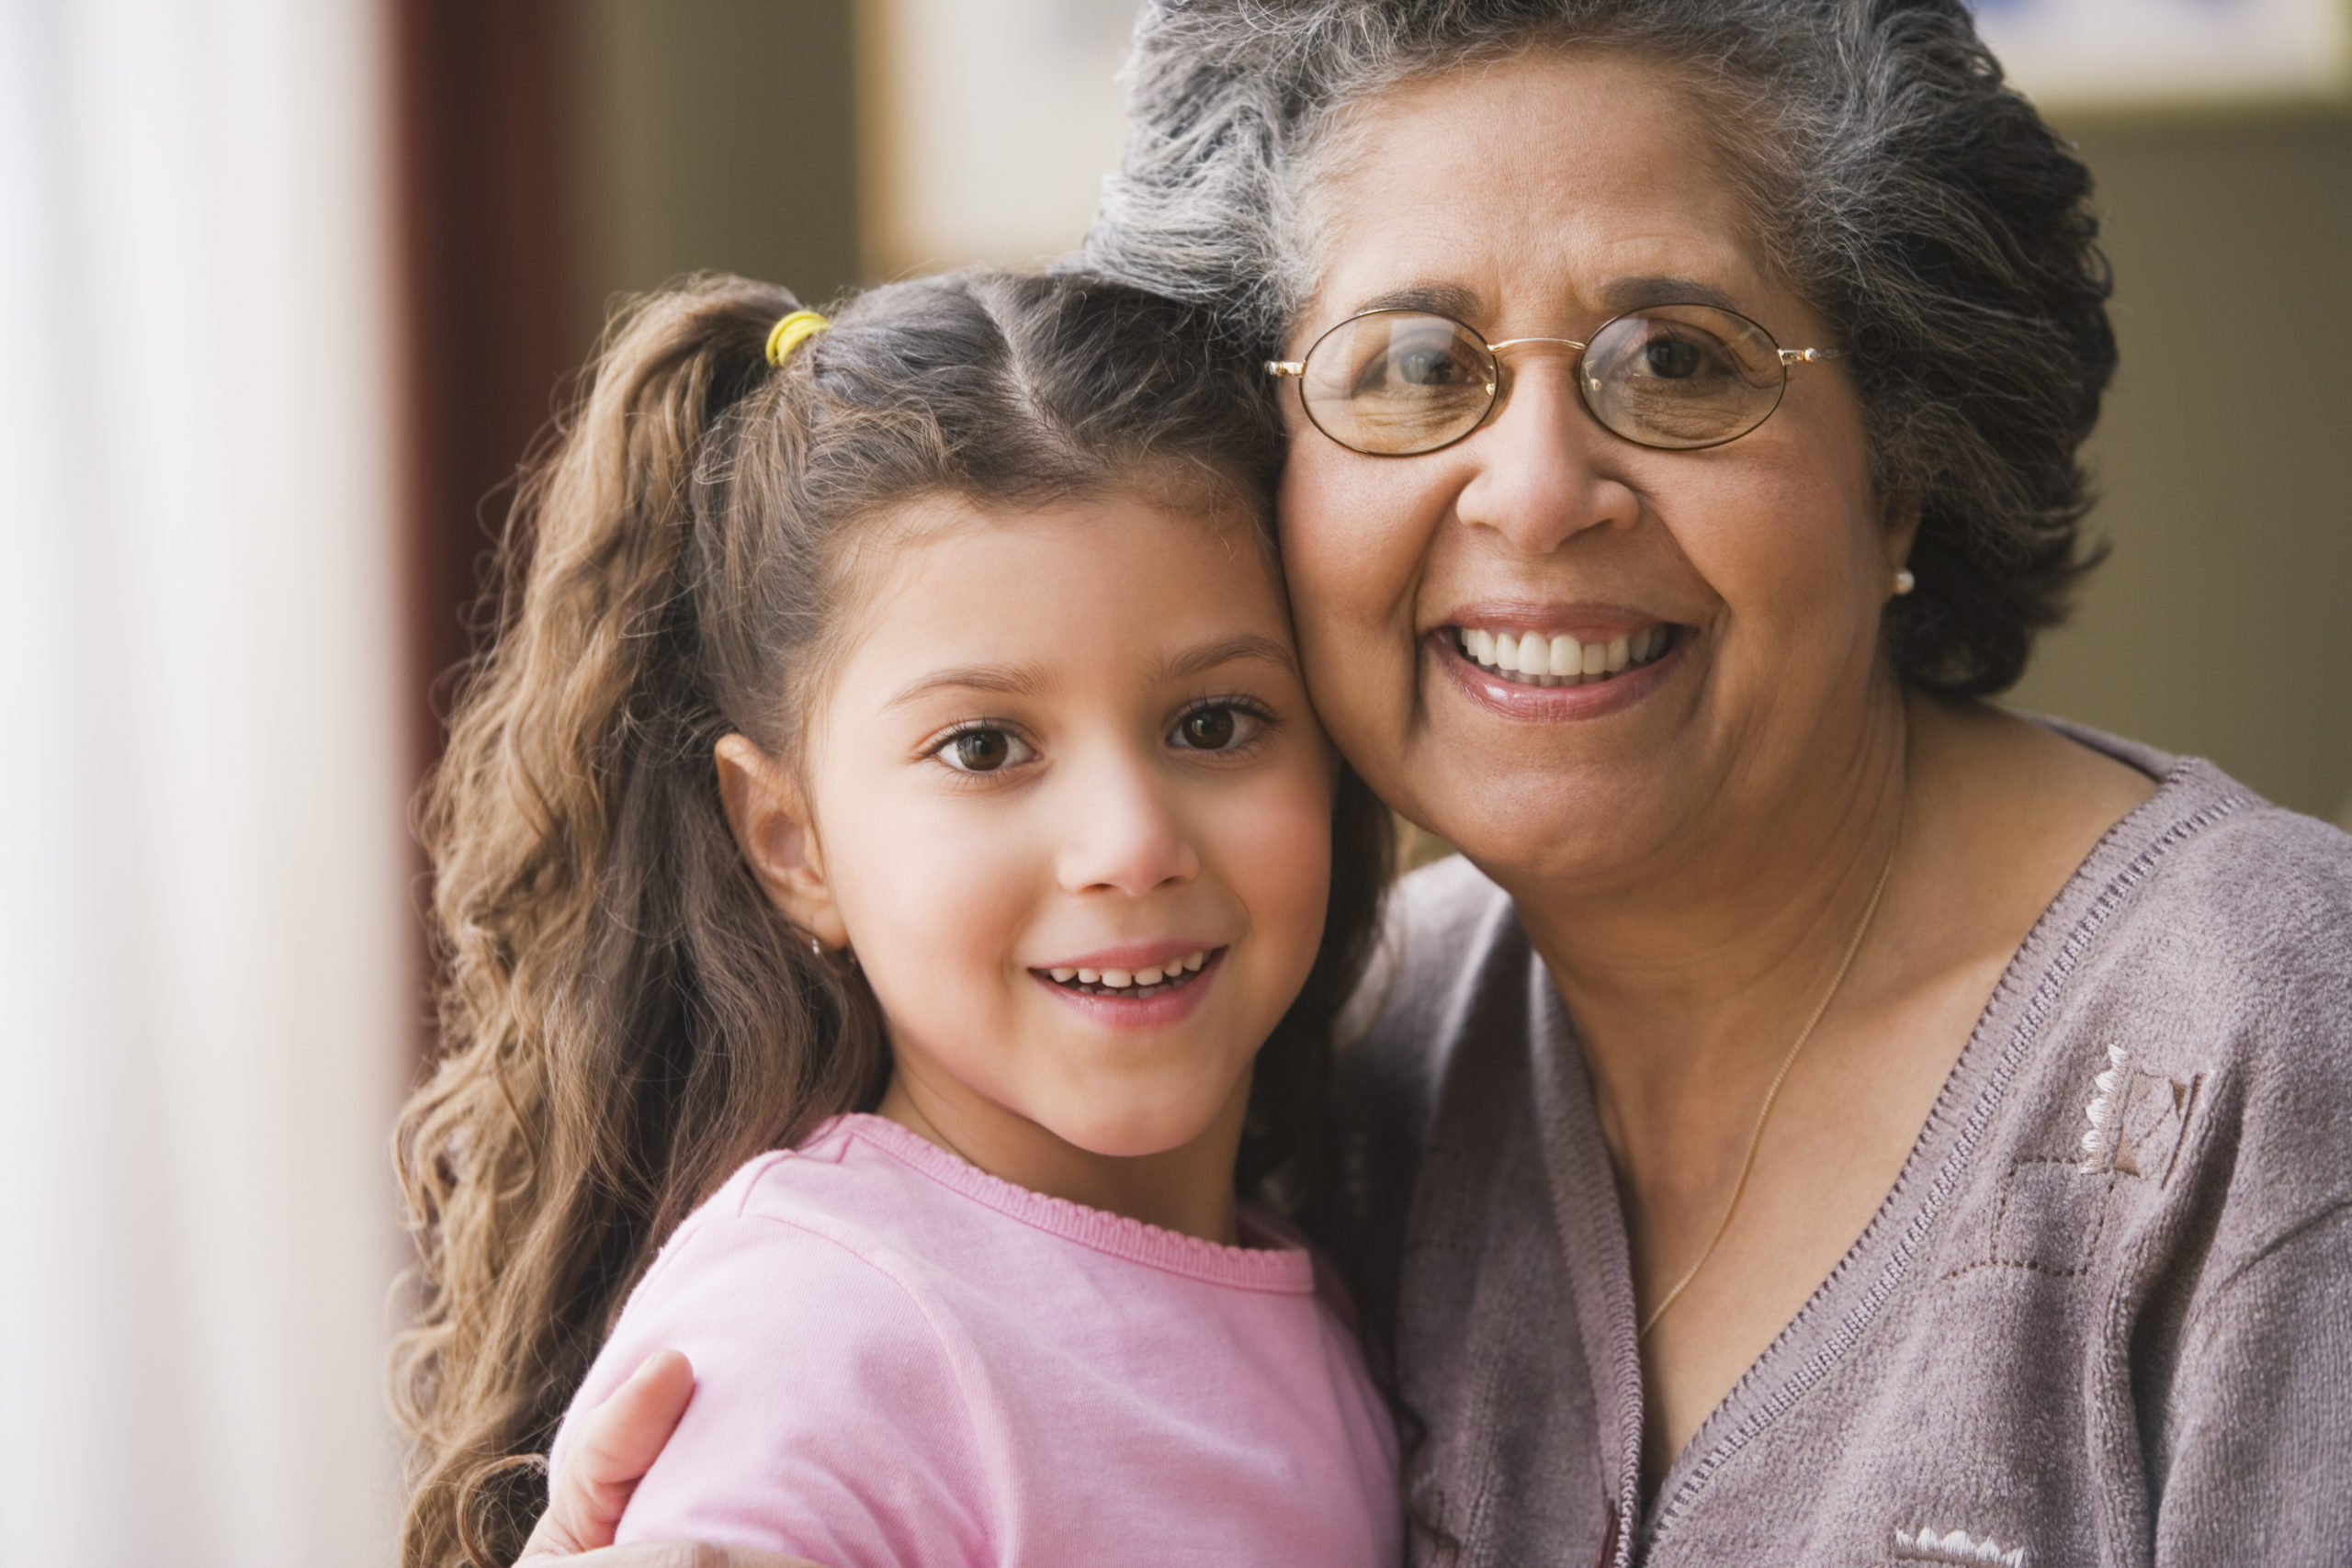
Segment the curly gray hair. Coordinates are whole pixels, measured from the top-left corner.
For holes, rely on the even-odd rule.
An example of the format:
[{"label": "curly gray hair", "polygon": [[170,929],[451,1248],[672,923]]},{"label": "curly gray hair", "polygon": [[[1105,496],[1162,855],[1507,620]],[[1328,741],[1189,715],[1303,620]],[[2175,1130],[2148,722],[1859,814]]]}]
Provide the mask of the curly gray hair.
[{"label": "curly gray hair", "polygon": [[2116,363],[2087,171],[2002,74],[1958,0],[1155,0],[1138,22],[1129,74],[1130,142],[1082,253],[1085,265],[1164,294],[1216,305],[1254,355],[1283,341],[1315,282],[1310,198],[1319,163],[1351,110],[1393,86],[1534,48],[1602,49],[1655,61],[1705,102],[1767,258],[1834,328],[1865,407],[1879,493],[1917,509],[1917,592],[1890,607],[1887,636],[1897,670],[1913,685],[1963,696],[2003,691],[2021,675],[2035,633],[2063,619],[2071,589],[2097,558],[2078,538],[2090,499],[2077,456]]}]

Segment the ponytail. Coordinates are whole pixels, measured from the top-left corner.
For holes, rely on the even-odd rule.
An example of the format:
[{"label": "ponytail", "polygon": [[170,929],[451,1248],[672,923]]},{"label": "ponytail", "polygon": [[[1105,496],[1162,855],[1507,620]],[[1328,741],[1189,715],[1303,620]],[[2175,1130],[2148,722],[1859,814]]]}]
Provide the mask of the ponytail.
[{"label": "ponytail", "polygon": [[395,1146],[421,1258],[422,1310],[395,1351],[394,1396],[424,1454],[402,1528],[401,1561],[412,1568],[511,1562],[537,1509],[540,1481],[522,1457],[542,1452],[604,1333],[659,1239],[741,1162],[878,1094],[884,1058],[869,1003],[786,928],[754,885],[731,838],[718,795],[712,745],[731,728],[705,674],[691,575],[715,522],[701,473],[724,461],[737,406],[777,378],[763,352],[770,328],[797,303],[781,290],[729,279],[653,299],[618,325],[549,461],[526,479],[501,550],[502,579],[516,601],[496,642],[471,671],[424,813],[444,977],[441,1063],[400,1118]]}]

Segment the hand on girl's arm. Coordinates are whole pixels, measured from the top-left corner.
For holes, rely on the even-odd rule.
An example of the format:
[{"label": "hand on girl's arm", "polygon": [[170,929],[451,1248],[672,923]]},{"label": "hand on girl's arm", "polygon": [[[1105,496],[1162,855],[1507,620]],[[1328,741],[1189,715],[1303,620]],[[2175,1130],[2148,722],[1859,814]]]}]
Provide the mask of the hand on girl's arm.
[{"label": "hand on girl's arm", "polygon": [[582,1427],[553,1481],[550,1502],[514,1568],[551,1568],[560,1562],[569,1568],[818,1568],[803,1561],[750,1548],[684,1542],[645,1542],[618,1547],[612,1544],[619,1520],[634,1490],[673,1433],[694,1391],[694,1375],[686,1358],[673,1349],[651,1355]]}]

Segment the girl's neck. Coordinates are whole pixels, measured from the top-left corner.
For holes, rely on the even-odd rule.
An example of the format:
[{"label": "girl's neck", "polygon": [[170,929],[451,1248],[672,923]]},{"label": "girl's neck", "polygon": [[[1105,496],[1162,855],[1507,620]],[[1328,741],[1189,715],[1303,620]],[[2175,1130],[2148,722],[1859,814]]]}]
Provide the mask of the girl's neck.
[{"label": "girl's neck", "polygon": [[990,1175],[1028,1190],[1221,1245],[1239,1245],[1233,1178],[1250,1089],[1246,1077],[1216,1121],[1193,1142],[1162,1152],[1133,1156],[1101,1155],[1069,1142],[1037,1122],[987,1101],[958,1086],[933,1086],[901,1069],[895,1072],[876,1112]]}]

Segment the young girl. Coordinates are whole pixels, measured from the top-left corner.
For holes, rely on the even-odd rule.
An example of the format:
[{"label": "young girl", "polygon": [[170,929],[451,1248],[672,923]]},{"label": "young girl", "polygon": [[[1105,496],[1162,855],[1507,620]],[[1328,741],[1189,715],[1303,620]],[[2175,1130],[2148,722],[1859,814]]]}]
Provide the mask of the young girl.
[{"label": "young girl", "polygon": [[876,289],[826,323],[773,288],[716,279],[644,302],[616,333],[577,419],[526,488],[506,550],[511,613],[462,701],[428,819],[447,960],[446,1060],[403,1117],[400,1148],[424,1261],[424,1307],[397,1371],[425,1463],[404,1525],[408,1564],[510,1562],[535,1507],[535,1457],[658,1348],[684,1350],[697,1382],[679,1431],[631,1498],[620,1535],[756,1545],[841,1568],[922,1563],[1387,1564],[1399,1554],[1394,1436],[1351,1334],[1296,1239],[1235,1195],[1303,1201],[1330,1021],[1370,942],[1386,818],[1330,752],[1304,695],[1267,524],[1276,440],[1260,384],[1186,308],[1082,278],[966,275]]}]

